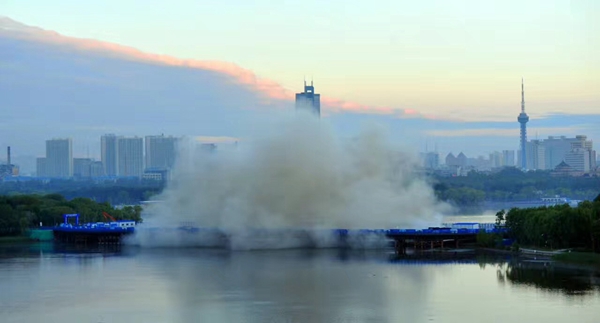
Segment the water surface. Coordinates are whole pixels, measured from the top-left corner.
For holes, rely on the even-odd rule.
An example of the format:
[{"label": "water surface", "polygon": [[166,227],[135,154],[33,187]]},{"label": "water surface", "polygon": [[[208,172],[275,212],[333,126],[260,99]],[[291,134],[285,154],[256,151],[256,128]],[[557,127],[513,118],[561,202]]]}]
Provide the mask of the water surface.
[{"label": "water surface", "polygon": [[557,269],[544,269],[543,265],[517,262],[480,256],[468,256],[446,259],[397,259],[385,251],[298,250],[230,252],[222,250],[190,249],[145,249],[129,248],[96,252],[84,249],[60,250],[52,244],[0,246],[0,314],[4,323],[23,322],[329,322],[600,322],[600,290],[594,283],[599,278],[587,272],[567,272]]}]

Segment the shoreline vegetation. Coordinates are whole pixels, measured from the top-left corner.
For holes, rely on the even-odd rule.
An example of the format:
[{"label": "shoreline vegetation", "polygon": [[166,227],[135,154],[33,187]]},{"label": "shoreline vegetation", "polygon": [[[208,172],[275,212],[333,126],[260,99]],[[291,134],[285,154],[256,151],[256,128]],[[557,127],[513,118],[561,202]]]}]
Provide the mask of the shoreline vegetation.
[{"label": "shoreline vegetation", "polygon": [[[524,172],[514,167],[506,167],[496,172],[482,172],[472,171],[464,176],[448,176],[437,172],[425,171],[425,178],[431,185],[437,198],[452,205],[459,214],[480,214],[488,210],[508,209],[514,206],[521,207],[529,207],[541,202],[541,197],[553,197],[558,195],[576,200],[591,200],[597,195],[600,184],[600,176],[564,177],[553,177],[550,171],[532,171]],[[97,179],[38,179],[26,178],[22,180],[0,181],[0,195],[60,194],[68,200],[79,198],[89,198],[100,203],[108,202],[113,205],[127,205],[138,204],[162,192],[167,183],[163,181],[145,180],[122,178],[101,181]]]},{"label": "shoreline vegetation", "polygon": [[107,202],[100,203],[88,198],[75,198],[68,200],[60,194],[50,194],[46,195],[22,195],[0,196],[0,237],[7,237],[2,240],[18,239],[19,236],[25,236],[29,230],[41,227],[51,227],[64,222],[63,215],[77,213],[80,215],[80,221],[84,223],[89,222],[102,222],[106,220],[103,215],[105,211],[117,220],[133,220],[137,222],[141,222],[141,206],[126,206],[122,208],[116,208]]},{"label": "shoreline vegetation", "polygon": [[33,240],[28,237],[28,236],[23,235],[19,235],[17,236],[0,236],[0,244],[18,243],[27,242],[36,242],[36,240]]},{"label": "shoreline vegetation", "polygon": [[580,265],[593,267],[600,272],[600,254],[596,253],[588,252],[565,252],[561,253],[552,256],[552,260],[563,263],[576,265]]}]

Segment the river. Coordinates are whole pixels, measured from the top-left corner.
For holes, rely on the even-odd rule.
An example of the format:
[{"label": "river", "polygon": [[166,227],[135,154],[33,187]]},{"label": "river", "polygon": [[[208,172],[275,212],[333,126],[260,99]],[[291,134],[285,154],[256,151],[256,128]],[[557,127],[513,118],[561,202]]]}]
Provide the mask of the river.
[{"label": "river", "polygon": [[81,249],[60,249],[52,243],[40,244],[0,245],[0,315],[2,323],[25,322],[78,322],[404,322],[600,322],[600,288],[595,284],[600,278],[588,272],[545,269],[541,265],[482,255],[455,256],[443,258],[427,256],[398,259],[387,251],[297,250],[262,251],[233,251],[198,249],[143,249],[130,247],[97,250]]}]

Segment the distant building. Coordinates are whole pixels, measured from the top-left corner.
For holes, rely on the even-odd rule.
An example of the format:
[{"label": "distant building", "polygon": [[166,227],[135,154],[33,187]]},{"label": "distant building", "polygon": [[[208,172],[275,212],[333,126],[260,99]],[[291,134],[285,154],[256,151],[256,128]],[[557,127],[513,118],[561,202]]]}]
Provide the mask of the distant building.
[{"label": "distant building", "polygon": [[423,166],[427,169],[436,169],[440,167],[439,154],[436,152],[426,152],[423,157]]},{"label": "distant building", "polygon": [[573,169],[570,165],[563,161],[558,165],[551,171],[551,176],[557,177],[572,176],[579,176],[583,174],[582,172],[578,172],[574,170]]},{"label": "distant building", "polygon": [[[579,135],[574,138],[568,138],[564,136],[557,137],[555,136],[551,136],[542,141],[545,148],[545,157],[548,170],[549,169],[553,169],[564,160],[568,153],[575,149],[582,149],[590,151],[589,153],[590,159],[588,163],[592,164],[592,158],[593,144],[591,140],[587,140],[587,137],[583,135]],[[595,165],[595,153],[593,153],[593,162]]]},{"label": "distant building", "polygon": [[142,177],[143,180],[156,181],[166,181],[169,177],[170,171],[166,169],[162,168],[160,169],[146,169],[143,174]]},{"label": "distant building", "polygon": [[62,178],[73,177],[72,139],[68,138],[66,139],[54,139],[46,141],[46,162],[45,169],[47,177]]},{"label": "distant building", "polygon": [[491,168],[497,168],[502,167],[505,165],[503,157],[503,155],[501,152],[495,151],[496,152],[492,152],[489,156],[489,163]]},{"label": "distant building", "polygon": [[104,172],[104,167],[102,162],[100,161],[95,161],[90,164],[90,177],[92,177],[93,178],[107,176],[106,175]]},{"label": "distant building", "polygon": [[456,158],[457,166],[464,167],[468,166],[468,159],[466,155],[462,152],[460,152],[458,156]]},{"label": "distant building", "polygon": [[47,159],[44,157],[40,157],[36,159],[36,173],[37,177],[46,177],[48,176],[47,167]]},{"label": "distant building", "polygon": [[0,178],[6,177],[17,176],[19,175],[19,167],[15,165],[11,164],[0,164]]},{"label": "distant building", "polygon": [[469,163],[467,156],[462,152],[460,152],[456,157],[451,153],[448,154],[445,159],[445,162],[447,166],[460,167],[466,167],[470,164]]},{"label": "distant building", "polygon": [[542,170],[546,169],[545,147],[542,141],[538,140],[532,140],[526,143],[526,149],[527,158],[526,163],[526,169],[531,170]]},{"label": "distant building", "polygon": [[456,157],[452,154],[454,153],[450,153],[446,156],[445,160],[445,164],[448,166],[457,166],[457,162]]},{"label": "distant building", "polygon": [[566,154],[564,158],[564,162],[566,162],[571,167],[573,171],[582,172],[588,172],[593,169],[591,164],[591,160],[590,155],[591,151],[586,149],[580,148],[575,148]]},{"label": "distant building", "polygon": [[314,88],[312,80],[311,85],[307,86],[305,80],[304,85],[304,92],[298,93],[296,95],[296,99],[295,103],[296,107],[296,110],[304,109],[314,113],[320,117],[320,94],[314,93]]},{"label": "distant building", "polygon": [[143,139],[138,137],[118,137],[117,142],[117,150],[118,166],[117,175],[125,177],[141,177],[143,173],[144,167]]},{"label": "distant building", "polygon": [[7,154],[6,163],[4,164],[0,164],[0,178],[15,176],[19,176],[19,167],[13,164],[12,165],[11,154],[11,149],[9,145],[7,148]]},{"label": "distant building", "polygon": [[91,165],[93,161],[89,158],[74,158],[73,161],[73,176],[79,178],[87,178],[91,177]]},{"label": "distant building", "polygon": [[503,150],[502,152],[503,166],[511,167],[515,166],[515,151],[513,150]]},{"label": "distant building", "polygon": [[148,169],[170,169],[174,168],[177,151],[179,139],[175,137],[160,135],[161,136],[145,136],[145,160],[146,162],[145,167]]},{"label": "distant building", "polygon": [[118,176],[118,154],[117,143],[118,137],[114,134],[108,134],[101,137],[101,159],[103,166],[103,173],[107,176]]},{"label": "distant building", "polygon": [[[527,159],[526,168],[533,170],[554,170],[560,164],[568,159],[567,164],[576,171],[580,171],[587,172],[595,168],[597,164],[596,159],[596,153],[593,149],[593,144],[591,140],[587,140],[587,136],[579,135],[574,138],[568,138],[564,136],[557,137],[551,136],[546,139],[540,140],[532,140],[526,143],[526,147]],[[523,160],[520,153],[518,158],[519,163]]]}]

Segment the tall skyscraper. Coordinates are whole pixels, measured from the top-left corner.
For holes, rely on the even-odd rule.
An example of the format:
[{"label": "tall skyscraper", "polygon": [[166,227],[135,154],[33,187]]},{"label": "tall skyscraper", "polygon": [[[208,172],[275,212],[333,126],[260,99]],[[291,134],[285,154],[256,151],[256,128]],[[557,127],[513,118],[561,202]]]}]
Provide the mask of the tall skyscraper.
[{"label": "tall skyscraper", "polygon": [[136,137],[129,138],[123,137],[117,137],[117,148],[118,168],[117,172],[118,176],[124,176],[128,177],[130,176],[141,177],[143,173],[144,167],[143,144],[143,139]]},{"label": "tall skyscraper", "polygon": [[[543,140],[546,156],[546,165],[547,169],[553,169],[561,163],[561,162],[566,161],[565,156],[574,150],[582,149],[590,152],[587,154],[589,161],[587,162],[592,168],[595,163],[592,159],[593,153],[593,142],[587,139],[587,136],[583,135],[578,135],[573,138],[568,138],[564,136],[556,137],[558,136],[549,136],[548,139]],[[571,165],[567,162],[571,166]]]},{"label": "tall skyscraper", "polygon": [[174,167],[177,150],[178,138],[169,136],[168,138],[163,135],[158,136],[145,136],[145,153],[146,169],[170,169]]},{"label": "tall skyscraper", "polygon": [[72,140],[69,138],[65,139],[54,139],[46,141],[46,158],[45,165],[46,177],[66,178],[74,176],[73,175]]},{"label": "tall skyscraper", "polygon": [[101,159],[104,169],[103,173],[107,176],[118,176],[118,156],[117,143],[118,137],[113,134],[108,134],[101,137]]},{"label": "tall skyscraper", "polygon": [[520,124],[520,144],[521,152],[520,156],[521,166],[522,170],[527,168],[527,152],[526,154],[527,146],[526,148],[527,142],[527,136],[526,125],[529,120],[528,116],[525,112],[524,89],[524,83],[522,78],[522,91],[521,112],[517,119]]},{"label": "tall skyscraper", "polygon": [[296,107],[296,110],[303,109],[310,111],[314,113],[320,117],[320,94],[314,93],[314,88],[312,80],[310,86],[307,86],[306,81],[304,83],[304,92],[296,93],[296,99],[295,103]]},{"label": "tall skyscraper", "polygon": [[527,163],[525,169],[534,170],[542,170],[546,169],[545,148],[544,142],[540,140],[532,140],[526,143],[526,151],[525,155],[527,156]]}]

